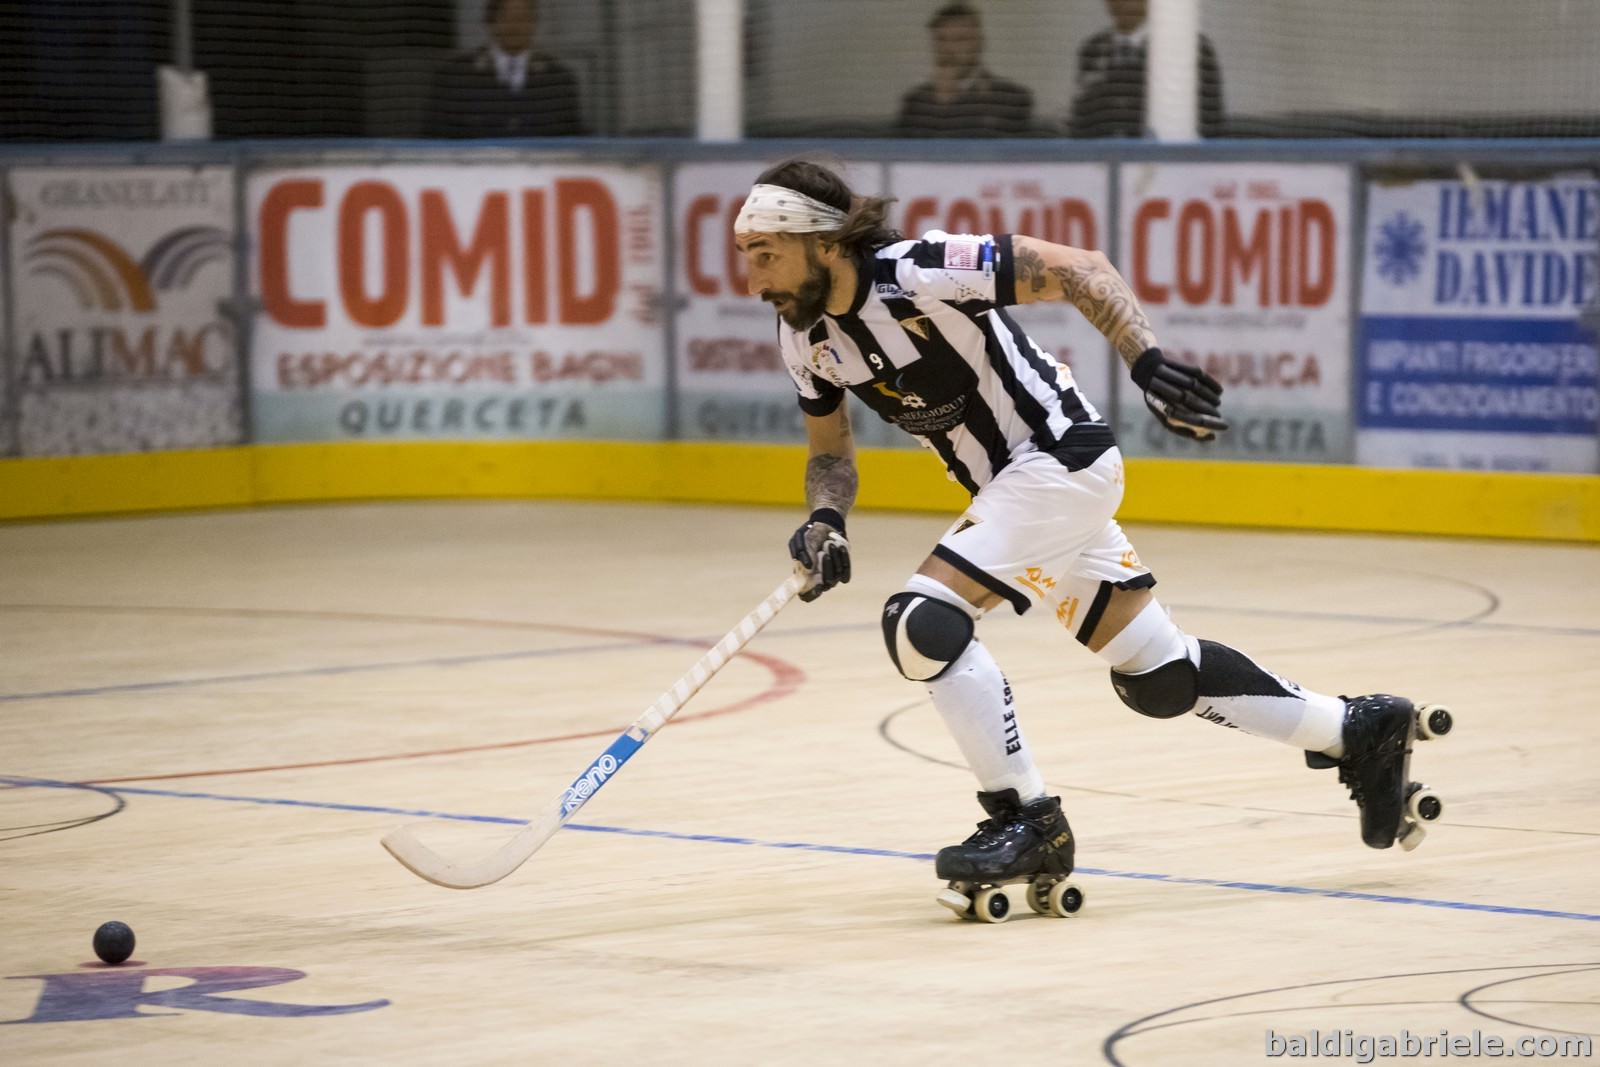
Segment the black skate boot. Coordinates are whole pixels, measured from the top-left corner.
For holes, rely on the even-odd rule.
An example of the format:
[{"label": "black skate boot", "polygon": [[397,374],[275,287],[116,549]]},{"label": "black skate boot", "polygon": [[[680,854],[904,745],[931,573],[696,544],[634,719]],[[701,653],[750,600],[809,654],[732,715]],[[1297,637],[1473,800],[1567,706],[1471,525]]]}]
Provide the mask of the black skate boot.
[{"label": "black skate boot", "polygon": [[936,858],[936,875],[950,883],[938,900],[964,917],[1002,923],[1009,915],[1009,901],[1000,886],[1022,882],[1029,883],[1028,901],[1036,912],[1068,917],[1082,907],[1083,893],[1067,879],[1073,871],[1074,841],[1058,797],[1043,797],[1023,805],[1013,788],[994,793],[978,792],[978,800],[989,816],[964,843],[941,849]]},{"label": "black skate boot", "polygon": [[1363,843],[1375,849],[1387,849],[1398,840],[1406,851],[1415,848],[1424,835],[1420,822],[1436,820],[1442,812],[1442,801],[1424,786],[1409,780],[1409,764],[1414,741],[1443,735],[1451,729],[1450,711],[1438,706],[1424,706],[1420,713],[1407,698],[1379,694],[1345,698],[1346,712],[1343,727],[1344,756],[1337,760],[1323,754],[1308,752],[1305,759],[1311,768],[1338,767],[1340,782],[1346,786],[1359,809]]}]

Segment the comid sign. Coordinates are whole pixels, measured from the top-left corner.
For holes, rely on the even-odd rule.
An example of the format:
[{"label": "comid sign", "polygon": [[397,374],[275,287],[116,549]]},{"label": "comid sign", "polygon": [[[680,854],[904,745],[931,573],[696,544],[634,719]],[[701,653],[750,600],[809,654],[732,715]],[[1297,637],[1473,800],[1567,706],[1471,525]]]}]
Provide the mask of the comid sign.
[{"label": "comid sign", "polygon": [[[1140,301],[1157,305],[1281,307],[1324,307],[1332,299],[1339,273],[1336,252],[1339,244],[1333,205],[1321,198],[1298,198],[1285,201],[1269,192],[1261,202],[1240,198],[1238,189],[1225,186],[1208,197],[1152,198],[1142,203],[1132,216],[1131,279]],[[1170,256],[1156,254],[1156,248],[1173,251]]]},{"label": "comid sign", "polygon": [[465,166],[303,169],[255,174],[247,189],[253,241],[252,284],[260,306],[251,357],[258,432],[266,440],[372,439],[406,437],[652,437],[663,431],[664,360],[659,316],[663,263],[658,173],[651,167]]},{"label": "comid sign", "polygon": [[1118,413],[1124,448],[1135,454],[1202,454],[1213,457],[1312,462],[1345,461],[1353,450],[1349,421],[1349,352],[1351,328],[1350,177],[1345,166],[1256,163],[1220,164],[1162,164],[1128,164],[1119,169],[1119,266],[1151,322],[1158,343],[1169,356],[1204,368],[1224,386],[1222,410],[1233,428],[1214,441],[1196,445],[1167,433],[1147,414],[1137,389],[1120,393]]},{"label": "comid sign", "polygon": [[384,329],[408,320],[425,327],[446,327],[452,299],[471,304],[489,326],[562,324],[593,325],[610,320],[622,295],[623,208],[605,181],[587,177],[555,178],[548,186],[484,189],[475,197],[458,197],[455,206],[445,184],[407,189],[391,180],[369,179],[343,184],[322,176],[289,178],[267,187],[259,208],[259,280],[263,311],[283,327],[320,330],[329,324],[330,314],[363,328]]}]

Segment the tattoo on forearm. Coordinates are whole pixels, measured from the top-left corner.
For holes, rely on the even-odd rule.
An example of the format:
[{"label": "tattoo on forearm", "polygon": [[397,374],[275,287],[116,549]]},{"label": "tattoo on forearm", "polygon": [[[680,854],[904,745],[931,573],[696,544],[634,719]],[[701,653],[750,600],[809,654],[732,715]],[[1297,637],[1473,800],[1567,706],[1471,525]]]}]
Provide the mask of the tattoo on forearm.
[{"label": "tattoo on forearm", "polygon": [[1040,292],[1046,286],[1046,270],[1043,258],[1038,252],[1026,247],[1015,249],[1013,257],[1016,285],[1019,290],[1025,287],[1034,293]]},{"label": "tattoo on forearm", "polygon": [[1125,363],[1131,365],[1141,353],[1156,344],[1152,327],[1128,284],[1113,268],[1096,269],[1089,267],[1073,268],[1057,267],[1050,270],[1067,297],[1103,335],[1109,339]]},{"label": "tattoo on forearm", "polygon": [[848,513],[855,499],[859,482],[857,469],[853,459],[829,454],[811,456],[806,469],[806,498],[809,509],[831,508],[843,515]]}]

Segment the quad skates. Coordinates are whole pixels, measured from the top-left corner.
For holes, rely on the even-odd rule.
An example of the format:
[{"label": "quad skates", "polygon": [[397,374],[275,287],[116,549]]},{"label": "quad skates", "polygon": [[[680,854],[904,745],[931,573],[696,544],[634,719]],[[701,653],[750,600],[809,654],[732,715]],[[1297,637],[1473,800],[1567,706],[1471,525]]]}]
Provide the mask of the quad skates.
[{"label": "quad skates", "polygon": [[1023,804],[1013,788],[994,793],[978,792],[978,800],[989,816],[964,843],[944,848],[936,856],[936,874],[949,883],[936,899],[962,917],[990,923],[1004,922],[1010,915],[1010,901],[1003,888],[1007,884],[1027,883],[1027,902],[1036,913],[1067,917],[1076,914],[1084,903],[1084,894],[1069,878],[1073,869],[1074,841],[1057,797],[1045,797]]},{"label": "quad skates", "polygon": [[1360,811],[1361,836],[1367,846],[1378,849],[1388,848],[1397,841],[1406,852],[1416,848],[1427,834],[1423,824],[1438,819],[1444,809],[1441,799],[1427,786],[1411,780],[1409,764],[1414,741],[1440,738],[1454,727],[1451,712],[1444,706],[1427,704],[1416,707],[1407,699],[1385,695],[1349,697],[1343,729],[1345,754],[1339,760],[1314,751],[1306,754],[1307,765],[1313,769],[1338,768],[1340,782],[1347,786]]}]

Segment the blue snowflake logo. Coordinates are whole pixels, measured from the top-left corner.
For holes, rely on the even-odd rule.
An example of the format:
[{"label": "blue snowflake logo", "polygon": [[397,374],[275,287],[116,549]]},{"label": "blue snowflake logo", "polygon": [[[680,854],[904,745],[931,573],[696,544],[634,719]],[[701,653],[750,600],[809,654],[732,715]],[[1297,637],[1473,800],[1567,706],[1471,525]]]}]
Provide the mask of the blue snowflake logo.
[{"label": "blue snowflake logo", "polygon": [[1380,226],[1379,237],[1374,250],[1379,274],[1396,286],[1403,285],[1420,275],[1423,258],[1426,252],[1423,224],[1402,211]]}]

